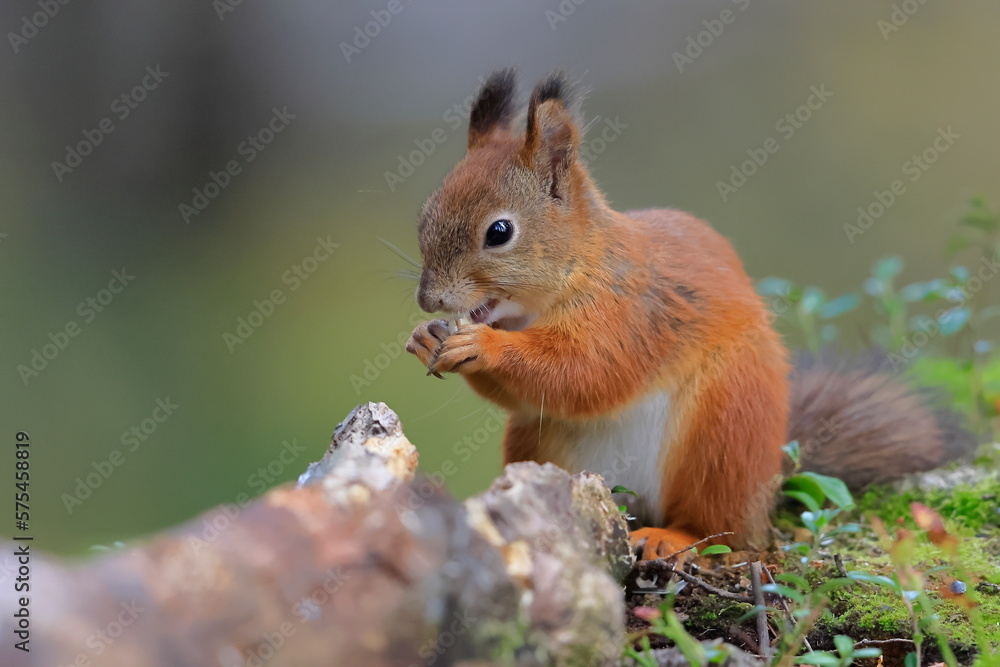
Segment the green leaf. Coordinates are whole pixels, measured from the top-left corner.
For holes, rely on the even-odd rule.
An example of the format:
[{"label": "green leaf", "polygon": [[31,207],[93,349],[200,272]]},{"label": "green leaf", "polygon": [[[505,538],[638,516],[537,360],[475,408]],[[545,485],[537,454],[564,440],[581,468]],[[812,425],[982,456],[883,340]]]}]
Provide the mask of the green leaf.
[{"label": "green leaf", "polygon": [[755,605],[755,606],[747,611],[738,618],[736,622],[738,625],[754,617],[761,611],[768,611],[767,607],[759,605]]},{"label": "green leaf", "polygon": [[854,650],[854,642],[850,637],[843,635],[836,635],[834,638],[834,645],[841,657],[847,658],[853,654]]},{"label": "green leaf", "polygon": [[825,651],[811,651],[798,657],[797,664],[802,665],[814,665],[820,667],[840,667],[841,663],[840,659],[829,652]]},{"label": "green leaf", "polygon": [[908,284],[900,289],[900,295],[904,301],[911,303],[921,301],[934,292],[934,284],[931,282],[919,282]]},{"label": "green leaf", "polygon": [[798,440],[793,440],[782,447],[782,449],[792,460],[797,468],[800,463],[800,446]]},{"label": "green leaf", "polygon": [[768,277],[758,281],[756,288],[759,295],[766,296],[786,296],[790,293],[793,283],[785,279],[774,277]]},{"label": "green leaf", "polygon": [[804,595],[799,591],[791,587],[780,584],[766,584],[761,586],[762,591],[782,596],[800,603],[804,602]]},{"label": "green leaf", "polygon": [[856,523],[848,523],[841,526],[835,528],[828,533],[829,536],[846,533],[857,533],[861,531],[861,526]]},{"label": "green leaf", "polygon": [[965,283],[969,280],[970,274],[968,268],[963,265],[956,265],[951,268],[950,273],[955,278],[958,283]]},{"label": "green leaf", "polygon": [[817,501],[814,496],[807,492],[803,491],[786,490],[783,494],[798,501],[807,507],[807,509],[814,512],[820,510],[820,505]]},{"label": "green leaf", "polygon": [[876,658],[883,654],[880,648],[863,648],[852,651],[854,658]]},{"label": "green leaf", "polygon": [[959,224],[979,229],[986,232],[993,232],[997,230],[1000,225],[1000,221],[983,200],[974,200],[971,205],[972,210],[967,213],[959,220]]},{"label": "green leaf", "polygon": [[838,317],[855,309],[860,305],[861,301],[860,296],[855,293],[849,293],[825,303],[820,310],[820,317],[824,319],[830,319]]},{"label": "green leaf", "polygon": [[968,308],[960,307],[947,310],[938,320],[940,327],[940,332],[942,336],[950,336],[956,333],[962,329],[968,321],[971,313]]},{"label": "green leaf", "polygon": [[911,652],[906,655],[904,662],[904,667],[919,667],[917,655],[915,652]]},{"label": "green leaf", "polygon": [[831,591],[849,587],[856,583],[852,578],[837,577],[839,578],[830,579],[821,584],[814,592],[815,595],[824,595]]},{"label": "green leaf", "polygon": [[791,544],[783,545],[781,546],[782,550],[789,552],[795,551],[801,554],[808,553],[810,546],[808,543],[802,542],[797,542]]},{"label": "green leaf", "polygon": [[847,576],[851,579],[884,586],[898,592],[902,590],[898,583],[888,577],[860,571],[850,571]]},{"label": "green leaf", "polygon": [[888,282],[900,274],[904,266],[903,260],[898,256],[890,256],[878,260],[873,267],[873,274],[879,281]]},{"label": "green leaf", "polygon": [[793,584],[800,590],[808,591],[811,587],[806,579],[800,575],[789,572],[783,572],[785,573],[780,573],[774,576],[775,580],[788,583]]},{"label": "green leaf", "polygon": [[731,553],[732,549],[728,546],[719,544],[721,545],[711,545],[705,548],[701,551],[701,555],[710,555],[727,553]]},{"label": "green leaf", "polygon": [[634,491],[625,487],[620,485],[617,485],[612,488],[610,492],[613,494],[618,493],[622,493],[629,494],[638,498],[638,494]]},{"label": "green leaf", "polygon": [[803,296],[799,305],[800,311],[809,315],[818,311],[825,301],[825,293],[818,287],[809,286],[804,289]]},{"label": "green leaf", "polygon": [[948,239],[946,243],[946,255],[952,255],[957,253],[972,245],[972,240],[961,234],[955,234]]},{"label": "green leaf", "polygon": [[854,506],[853,499],[845,483],[840,479],[813,472],[804,472],[797,475],[800,477],[805,477],[810,479],[821,489],[825,496],[829,500],[838,507],[845,509]]}]

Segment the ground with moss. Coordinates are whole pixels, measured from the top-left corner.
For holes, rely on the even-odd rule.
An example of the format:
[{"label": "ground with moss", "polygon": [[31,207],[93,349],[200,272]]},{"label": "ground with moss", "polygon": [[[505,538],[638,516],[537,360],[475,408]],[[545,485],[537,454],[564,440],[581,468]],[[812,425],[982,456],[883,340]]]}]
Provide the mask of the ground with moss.
[{"label": "ground with moss", "polygon": [[[895,568],[885,541],[872,528],[880,520],[892,536],[900,529],[914,532],[915,542],[910,562],[925,578],[924,588],[933,604],[938,623],[937,634],[945,637],[959,665],[974,665],[984,643],[1000,651],[1000,473],[982,466],[915,477],[903,484],[872,489],[856,498],[857,506],[837,522],[858,522],[860,533],[837,535],[831,543],[812,548],[806,556],[780,549],[763,554],[737,553],[697,558],[689,571],[711,586],[733,594],[752,597],[747,561],[759,559],[774,573],[790,572],[800,574],[814,587],[853,571],[892,577]],[[841,635],[882,648],[884,665],[903,665],[905,654],[913,650],[914,627],[910,612],[899,593],[865,581],[829,592],[807,638],[812,650],[833,650],[833,636]],[[639,634],[650,624],[632,612],[638,607],[661,606],[668,590],[676,593],[673,606],[689,634],[700,640],[720,639],[753,653],[757,650],[751,604],[721,597],[697,585],[672,583],[653,593],[633,589],[629,597],[629,630]],[[918,529],[910,510],[915,501],[939,512],[948,532],[959,539],[957,563]],[[790,504],[780,508],[775,520],[781,544],[791,544],[804,538],[798,514],[803,509]],[[789,626],[788,614],[775,596],[768,596],[772,632]],[[943,658],[934,633],[925,628],[924,664],[933,664]],[[978,633],[962,603],[974,602],[980,620]],[[671,644],[666,639],[653,636],[651,643],[654,648]],[[786,599],[791,610],[803,606]]]}]

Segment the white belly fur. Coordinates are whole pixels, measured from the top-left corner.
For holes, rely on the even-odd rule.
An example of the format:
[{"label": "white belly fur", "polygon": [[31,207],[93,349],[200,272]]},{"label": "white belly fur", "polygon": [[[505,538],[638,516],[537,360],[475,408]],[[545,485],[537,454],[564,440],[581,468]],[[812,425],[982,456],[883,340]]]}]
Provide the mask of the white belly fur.
[{"label": "white belly fur", "polygon": [[622,496],[632,512],[648,525],[660,525],[663,520],[659,506],[665,481],[662,476],[663,466],[670,440],[667,433],[670,397],[667,392],[653,394],[617,417],[604,419],[578,428],[574,433],[573,442],[566,450],[571,458],[566,467],[573,471],[586,470],[602,474],[610,488],[619,485],[638,493],[638,499],[628,496]]}]

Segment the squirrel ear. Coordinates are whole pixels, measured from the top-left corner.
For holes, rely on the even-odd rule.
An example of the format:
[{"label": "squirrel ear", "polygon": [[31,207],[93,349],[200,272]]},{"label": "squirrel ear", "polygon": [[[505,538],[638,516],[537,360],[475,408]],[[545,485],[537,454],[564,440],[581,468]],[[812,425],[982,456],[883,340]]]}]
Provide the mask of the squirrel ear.
[{"label": "squirrel ear", "polygon": [[569,108],[569,89],[564,73],[557,72],[542,82],[535,88],[529,104],[523,153],[527,161],[542,178],[550,195],[558,200],[566,196],[566,179],[569,169],[576,157],[579,135],[574,117]]},{"label": "squirrel ear", "polygon": [[516,89],[516,70],[511,67],[494,71],[484,82],[478,93],[471,109],[468,142],[468,148],[472,149],[484,143],[489,134],[499,128],[509,127],[514,113],[514,100]]}]

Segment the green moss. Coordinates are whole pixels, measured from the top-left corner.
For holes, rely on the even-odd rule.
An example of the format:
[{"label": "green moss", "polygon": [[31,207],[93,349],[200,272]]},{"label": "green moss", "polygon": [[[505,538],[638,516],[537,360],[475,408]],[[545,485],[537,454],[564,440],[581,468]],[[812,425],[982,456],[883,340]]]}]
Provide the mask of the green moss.
[{"label": "green moss", "polygon": [[951,489],[927,491],[912,490],[901,493],[887,487],[879,487],[866,492],[858,501],[858,510],[862,515],[873,514],[879,517],[889,525],[895,524],[900,520],[910,528],[914,526],[909,504],[919,502],[937,510],[957,534],[970,536],[984,532],[991,533],[1000,532],[1000,475],[995,473],[990,477],[972,485],[960,485]]}]

